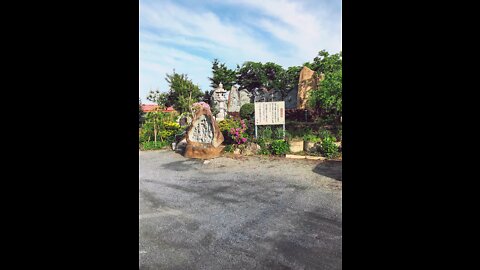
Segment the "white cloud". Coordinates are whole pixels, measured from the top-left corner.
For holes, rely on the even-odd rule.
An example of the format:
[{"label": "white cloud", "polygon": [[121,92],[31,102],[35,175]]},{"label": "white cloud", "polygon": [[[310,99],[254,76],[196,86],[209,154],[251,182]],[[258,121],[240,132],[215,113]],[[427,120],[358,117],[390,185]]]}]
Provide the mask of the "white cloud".
[{"label": "white cloud", "polygon": [[[308,8],[298,1],[249,0],[239,1],[226,0],[218,1],[218,5],[228,6],[236,10],[243,8],[253,12],[246,21],[241,17],[226,21],[224,16],[219,17],[211,9],[195,9],[188,5],[183,6],[170,1],[148,2],[141,0],[140,14],[141,18],[140,49],[140,96],[143,102],[149,89],[169,90],[165,78],[165,73],[171,73],[173,69],[180,73],[187,73],[194,83],[198,83],[203,90],[208,90],[209,86],[208,76],[211,76],[211,60],[218,58],[232,68],[246,61],[275,62],[285,67],[302,64],[307,61],[311,61],[322,48],[335,53],[341,50],[341,15],[334,18],[339,21],[332,21],[331,11],[326,4],[314,4],[315,8]],[[259,37],[259,31],[266,31],[277,39],[273,40],[267,36]]]}]

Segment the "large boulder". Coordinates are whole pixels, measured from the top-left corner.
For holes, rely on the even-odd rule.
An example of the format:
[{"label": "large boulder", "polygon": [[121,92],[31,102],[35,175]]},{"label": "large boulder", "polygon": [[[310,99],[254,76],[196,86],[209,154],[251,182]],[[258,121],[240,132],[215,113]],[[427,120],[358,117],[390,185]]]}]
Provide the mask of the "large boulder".
[{"label": "large boulder", "polygon": [[185,148],[184,156],[189,158],[208,159],[220,156],[223,149],[222,143],[224,138],[215,119],[212,114],[209,108],[203,107],[198,107],[195,113],[191,124],[186,132],[186,140],[187,144]]},{"label": "large boulder", "polygon": [[228,98],[227,108],[227,112],[231,113],[232,112],[239,112],[241,107],[240,93],[237,88],[238,87],[233,86],[232,87],[229,93]]},{"label": "large boulder", "polygon": [[305,66],[304,66],[301,71],[300,73],[298,86],[297,99],[297,109],[305,109],[306,107],[309,94],[310,91],[317,88],[318,80],[317,76],[315,76],[315,72],[309,68]]}]

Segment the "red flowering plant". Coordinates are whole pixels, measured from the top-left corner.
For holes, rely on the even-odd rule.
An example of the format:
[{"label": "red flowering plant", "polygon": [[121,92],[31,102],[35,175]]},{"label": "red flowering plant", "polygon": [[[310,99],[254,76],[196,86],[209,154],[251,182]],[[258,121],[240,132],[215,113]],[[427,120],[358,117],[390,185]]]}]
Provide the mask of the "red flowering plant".
[{"label": "red flowering plant", "polygon": [[247,127],[244,121],[240,119],[240,123],[241,127],[237,128],[233,128],[233,127],[230,129],[229,134],[232,139],[236,144],[236,146],[244,146],[245,143],[246,145],[247,139],[247,132],[246,134]]}]

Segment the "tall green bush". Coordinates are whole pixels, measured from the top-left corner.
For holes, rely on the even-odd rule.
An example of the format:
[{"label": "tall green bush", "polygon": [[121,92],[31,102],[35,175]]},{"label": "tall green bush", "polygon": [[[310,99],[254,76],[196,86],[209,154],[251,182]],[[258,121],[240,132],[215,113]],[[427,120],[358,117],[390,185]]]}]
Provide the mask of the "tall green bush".
[{"label": "tall green bush", "polygon": [[272,152],[276,155],[283,155],[289,152],[289,144],[287,141],[283,140],[274,140],[273,142],[272,140],[271,146]]},{"label": "tall green bush", "polygon": [[337,145],[333,142],[335,142],[335,137],[332,136],[327,133],[323,133],[325,134],[322,134],[322,141],[319,147],[320,153],[324,156],[328,158],[334,158],[338,156],[339,154]]},{"label": "tall green bush", "polygon": [[247,103],[243,105],[242,106],[240,110],[240,116],[242,119],[246,119],[248,120],[253,119],[254,115],[255,108],[253,103]]}]

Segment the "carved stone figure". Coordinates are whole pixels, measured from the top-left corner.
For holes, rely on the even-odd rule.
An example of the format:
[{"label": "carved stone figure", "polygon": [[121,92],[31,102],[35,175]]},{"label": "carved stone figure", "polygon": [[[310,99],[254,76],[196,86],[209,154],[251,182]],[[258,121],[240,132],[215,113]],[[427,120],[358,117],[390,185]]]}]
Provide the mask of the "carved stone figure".
[{"label": "carved stone figure", "polygon": [[186,138],[187,144],[185,148],[184,157],[204,159],[208,159],[220,156],[223,149],[222,143],[224,138],[214,117],[208,107],[198,107],[195,112],[192,122],[186,132]]}]

